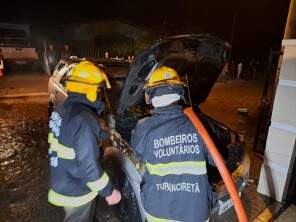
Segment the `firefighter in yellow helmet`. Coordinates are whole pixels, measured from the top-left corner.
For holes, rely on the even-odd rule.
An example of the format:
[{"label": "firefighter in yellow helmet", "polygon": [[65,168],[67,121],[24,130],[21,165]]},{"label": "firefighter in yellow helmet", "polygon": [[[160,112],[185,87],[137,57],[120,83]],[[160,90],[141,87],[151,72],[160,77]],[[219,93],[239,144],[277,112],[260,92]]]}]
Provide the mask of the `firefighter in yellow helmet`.
[{"label": "firefighter in yellow helmet", "polygon": [[183,108],[180,104],[180,100],[184,100],[184,85],[180,80],[178,73],[173,69],[165,66],[161,66],[153,71],[148,78],[148,82],[144,85],[146,102],[155,108],[151,111],[152,116],[139,121],[131,136],[131,146],[135,150],[137,157],[145,162],[146,170],[142,179],[141,196],[144,208],[146,212],[146,218],[148,222],[167,221],[198,222],[203,222],[208,221],[212,202],[212,192],[208,181],[206,165],[207,159],[211,164],[215,164],[208,154],[203,141],[196,130],[193,125],[183,112]]},{"label": "firefighter in yellow helmet", "polygon": [[66,88],[69,94],[67,99],[62,105],[58,106],[51,116],[49,124],[50,130],[48,141],[50,145],[49,149],[50,169],[51,176],[50,189],[48,195],[48,201],[54,205],[63,207],[65,211],[65,217],[64,221],[71,222],[82,222],[94,221],[95,215],[95,201],[97,194],[105,199],[109,205],[117,204],[121,199],[121,194],[112,185],[107,174],[102,168],[99,162],[100,158],[99,141],[108,137],[105,132],[101,129],[99,122],[99,117],[104,108],[104,104],[97,95],[102,86],[111,87],[108,79],[105,73],[91,62],[83,61],[76,65],[70,72],[68,80],[66,82]]},{"label": "firefighter in yellow helmet", "polygon": [[66,87],[67,91],[72,92],[83,94],[84,94],[89,101],[92,102],[96,101],[99,88],[102,84],[106,84],[106,88],[111,88],[111,86],[107,77],[105,73],[100,69],[92,63],[87,61],[82,61],[84,62],[81,62],[70,71],[70,75],[67,82],[66,83]]}]

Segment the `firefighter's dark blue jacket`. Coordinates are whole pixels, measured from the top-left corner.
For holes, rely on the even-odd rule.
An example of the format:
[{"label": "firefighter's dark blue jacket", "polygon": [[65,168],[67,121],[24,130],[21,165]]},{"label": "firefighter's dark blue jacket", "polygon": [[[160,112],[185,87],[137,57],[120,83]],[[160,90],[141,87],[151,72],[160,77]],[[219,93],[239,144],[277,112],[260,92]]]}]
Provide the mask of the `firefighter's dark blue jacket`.
[{"label": "firefighter's dark blue jacket", "polygon": [[70,93],[66,101],[52,113],[49,124],[50,128],[49,138],[48,138],[50,146],[49,153],[51,177],[50,184],[51,188],[48,195],[49,202],[57,206],[72,207],[78,207],[86,204],[93,200],[98,194],[103,197],[111,195],[113,188],[108,176],[104,171],[99,163],[100,157],[100,140],[103,134],[99,124],[98,118],[104,107],[103,103],[99,101],[92,103],[88,101],[84,95],[74,93]]},{"label": "firefighter's dark blue jacket", "polygon": [[205,148],[205,144],[192,124],[183,112],[183,106],[171,105],[166,107],[156,109],[152,111],[152,116],[140,120],[135,129],[132,135],[131,144],[138,157],[146,162],[146,171],[143,177],[141,188],[141,195],[144,207],[147,212],[147,221],[163,221],[201,222],[208,221],[212,202],[212,191],[208,181],[206,165],[206,161],[214,165],[212,158],[208,154]]}]

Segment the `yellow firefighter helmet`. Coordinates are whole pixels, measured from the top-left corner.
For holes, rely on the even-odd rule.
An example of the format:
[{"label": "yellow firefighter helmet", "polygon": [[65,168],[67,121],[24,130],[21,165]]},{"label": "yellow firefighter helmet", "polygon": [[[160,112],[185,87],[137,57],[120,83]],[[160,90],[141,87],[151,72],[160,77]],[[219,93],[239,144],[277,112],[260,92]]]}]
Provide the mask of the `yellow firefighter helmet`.
[{"label": "yellow firefighter helmet", "polygon": [[147,83],[144,85],[144,89],[146,89],[158,86],[167,84],[174,85],[184,85],[183,81],[182,83],[179,76],[177,72],[173,69],[166,66],[162,66],[156,69],[151,73]]},{"label": "yellow firefighter helmet", "polygon": [[88,100],[92,102],[94,102],[97,98],[97,94],[100,84],[101,86],[104,82],[105,83],[107,88],[111,88],[111,86],[107,76],[102,70],[92,63],[88,61],[82,61],[74,67],[71,70],[69,75],[68,80],[66,83],[66,89],[70,92],[74,92],[78,93],[85,94]]}]

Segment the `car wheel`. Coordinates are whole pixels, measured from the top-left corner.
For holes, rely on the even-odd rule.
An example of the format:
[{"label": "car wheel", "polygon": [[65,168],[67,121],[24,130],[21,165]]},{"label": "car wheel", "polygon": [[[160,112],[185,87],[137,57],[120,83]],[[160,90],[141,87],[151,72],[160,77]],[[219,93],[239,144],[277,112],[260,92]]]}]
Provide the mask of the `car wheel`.
[{"label": "car wheel", "polygon": [[109,155],[108,157],[104,156],[104,166],[111,180],[113,185],[121,192],[122,198],[120,202],[112,207],[114,212],[118,219],[122,222],[140,222],[142,221],[137,199],[135,193],[131,184],[123,171],[121,166],[120,161],[115,155]]},{"label": "car wheel", "polygon": [[122,199],[119,204],[118,204],[113,207],[115,214],[121,222],[141,222],[141,216],[138,205],[137,199],[132,187],[128,180],[125,180],[125,181],[121,186],[119,189],[121,193],[122,197]]}]

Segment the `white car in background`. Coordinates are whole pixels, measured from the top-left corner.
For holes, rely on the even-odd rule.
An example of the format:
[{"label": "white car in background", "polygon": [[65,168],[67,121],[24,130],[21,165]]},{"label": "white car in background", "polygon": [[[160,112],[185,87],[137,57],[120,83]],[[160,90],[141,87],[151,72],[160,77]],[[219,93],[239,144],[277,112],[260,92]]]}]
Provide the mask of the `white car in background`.
[{"label": "white car in background", "polygon": [[20,65],[31,64],[35,65],[38,61],[38,55],[35,47],[32,46],[30,40],[30,26],[23,24],[0,23],[0,45],[1,53],[5,61],[5,64],[12,65],[18,64]]}]

